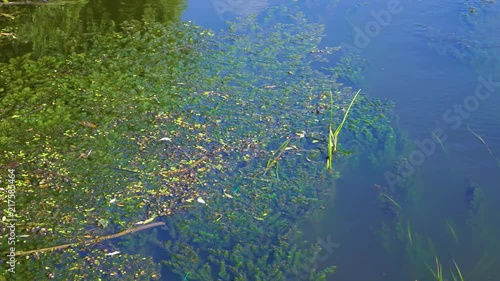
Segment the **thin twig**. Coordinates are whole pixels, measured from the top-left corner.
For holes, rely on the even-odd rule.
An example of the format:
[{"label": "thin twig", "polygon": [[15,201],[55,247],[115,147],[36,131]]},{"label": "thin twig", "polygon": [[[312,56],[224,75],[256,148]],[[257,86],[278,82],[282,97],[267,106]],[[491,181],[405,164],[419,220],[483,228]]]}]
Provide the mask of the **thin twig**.
[{"label": "thin twig", "polygon": [[75,243],[65,244],[57,246],[27,251],[19,251],[14,254],[17,256],[23,256],[32,254],[37,253],[52,251],[59,250],[71,247],[82,245],[87,246],[101,242],[107,240],[123,236],[132,233],[143,230],[158,226],[163,226],[166,224],[163,222],[157,222],[145,225],[125,230],[118,233],[108,235],[94,238],[94,239],[87,240],[81,243]]}]

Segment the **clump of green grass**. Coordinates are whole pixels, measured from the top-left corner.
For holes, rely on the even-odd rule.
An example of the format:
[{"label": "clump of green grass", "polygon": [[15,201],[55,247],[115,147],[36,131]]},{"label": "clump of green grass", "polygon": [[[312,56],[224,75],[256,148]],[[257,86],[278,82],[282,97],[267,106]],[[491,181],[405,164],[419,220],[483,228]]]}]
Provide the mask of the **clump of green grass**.
[{"label": "clump of green grass", "polygon": [[436,264],[436,271],[429,267],[429,269],[435,278],[436,281],[444,281],[443,277],[442,266],[440,263],[439,258],[436,256],[435,260]]},{"label": "clump of green grass", "polygon": [[[434,280],[439,281],[444,281],[448,279],[444,279],[443,274],[442,266],[440,262],[438,257],[436,255],[435,261],[436,265],[436,269],[435,271],[429,266],[428,265],[429,269],[434,276]],[[465,281],[465,280],[461,271],[457,263],[453,260],[454,266],[454,267],[450,268],[450,271],[453,281]]]},{"label": "clump of green grass", "polygon": [[358,90],[348,107],[345,113],[342,121],[336,129],[334,132],[332,128],[333,120],[333,93],[331,96],[331,107],[330,105],[331,120],[329,128],[328,145],[328,150],[327,169],[331,169],[332,167],[333,154],[337,151],[338,136],[346,120],[352,106],[361,90]]}]

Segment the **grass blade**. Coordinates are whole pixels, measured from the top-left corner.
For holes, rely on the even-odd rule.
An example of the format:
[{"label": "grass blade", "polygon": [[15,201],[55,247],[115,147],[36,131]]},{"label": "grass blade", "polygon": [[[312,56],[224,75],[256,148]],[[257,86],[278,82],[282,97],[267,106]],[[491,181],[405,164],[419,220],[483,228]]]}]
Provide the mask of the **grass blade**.
[{"label": "grass blade", "polygon": [[389,196],[384,194],[383,196],[386,198],[396,206],[400,209],[401,209],[400,205],[394,200],[390,197]]},{"label": "grass blade", "polygon": [[351,108],[355,101],[361,90],[358,90],[358,91],[353,98],[347,109],[345,113],[342,121],[333,134],[334,145],[333,152],[336,152],[337,150],[337,146],[338,136],[346,120]]},{"label": "grass blade", "polygon": [[500,167],[500,161],[493,153],[490,148],[486,143],[481,136],[476,133],[468,126],[467,125],[468,130],[478,138],[482,144],[486,147],[489,153],[495,160]]},{"label": "grass blade", "polygon": [[453,262],[455,266],[455,268],[458,274],[459,278],[460,281],[464,281],[464,278],[456,262],[453,260]]},{"label": "grass blade", "polygon": [[410,223],[409,221],[407,227],[408,237],[410,244],[411,245],[413,246],[412,236],[410,227]]},{"label": "grass blade", "polygon": [[447,225],[449,230],[457,244],[459,243],[458,241],[458,237],[454,229],[450,223],[448,222],[446,222]]},{"label": "grass blade", "polygon": [[436,255],[436,280],[439,281],[443,281],[442,268],[442,266],[439,261],[439,259]]},{"label": "grass blade", "polygon": [[435,260],[436,264],[436,271],[434,271],[427,263],[427,266],[430,271],[433,275],[436,281],[444,281],[443,278],[442,271],[442,267],[439,261],[439,258],[436,256]]},{"label": "grass blade", "polygon": [[433,137],[440,145],[442,149],[445,153],[447,156],[448,154],[448,153],[444,146],[444,145],[439,137],[433,132],[431,133]]}]

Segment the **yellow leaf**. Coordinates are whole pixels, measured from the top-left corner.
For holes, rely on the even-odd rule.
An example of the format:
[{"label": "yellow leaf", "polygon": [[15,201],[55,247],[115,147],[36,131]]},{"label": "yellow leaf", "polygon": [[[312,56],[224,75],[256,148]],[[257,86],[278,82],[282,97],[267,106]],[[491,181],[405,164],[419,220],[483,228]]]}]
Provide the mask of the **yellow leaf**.
[{"label": "yellow leaf", "polygon": [[232,199],[233,197],[233,196],[227,193],[226,192],[225,188],[223,191],[224,196],[225,196]]},{"label": "yellow leaf", "polygon": [[142,223],[145,224],[146,224],[152,221],[156,218],[156,215],[155,215],[149,219],[146,220]]}]

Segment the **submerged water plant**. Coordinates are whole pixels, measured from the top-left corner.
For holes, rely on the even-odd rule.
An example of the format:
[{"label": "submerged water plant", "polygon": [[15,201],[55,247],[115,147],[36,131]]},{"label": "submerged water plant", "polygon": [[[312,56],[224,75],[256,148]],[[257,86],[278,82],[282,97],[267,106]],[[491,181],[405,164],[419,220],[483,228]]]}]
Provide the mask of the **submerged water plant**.
[{"label": "submerged water plant", "polygon": [[448,153],[445,147],[444,146],[444,145],[440,138],[433,132],[432,133],[431,132],[432,136],[435,140],[436,141],[440,144],[440,146],[446,155],[448,155]]},{"label": "submerged water plant", "polygon": [[442,266],[440,262],[438,257],[436,255],[435,260],[436,266],[436,270],[434,271],[429,265],[428,267],[431,272],[433,275],[436,281],[444,281],[443,276]]},{"label": "submerged water plant", "polygon": [[408,222],[407,227],[408,241],[411,243],[409,244],[413,246],[413,241],[411,229],[410,224],[410,222]]},{"label": "submerged water plant", "polygon": [[496,162],[499,167],[500,167],[500,159],[497,158],[488,145],[480,135],[473,131],[470,127],[471,126],[467,126],[468,130],[485,146],[489,153]]},{"label": "submerged water plant", "polygon": [[276,170],[278,173],[278,166],[280,158],[287,148],[289,143],[291,139],[287,139],[279,148],[268,161],[267,160],[266,166],[262,175],[265,175],[275,164],[276,166]]},{"label": "submerged water plant", "polygon": [[[319,209],[337,175],[325,171],[321,154],[324,150],[313,142],[314,136],[323,135],[330,121],[330,153],[337,151],[338,136],[360,91],[356,93],[336,130],[332,127],[333,117],[314,110],[328,108],[328,98],[320,89],[333,89],[339,96],[341,86],[335,83],[335,76],[316,71],[310,65],[311,52],[321,41],[322,26],[307,24],[299,13],[296,25],[259,26],[254,20],[232,24],[227,32],[214,34],[191,24],[164,25],[157,23],[128,22],[112,35],[97,36],[91,49],[84,53],[57,57],[45,57],[35,61],[22,57],[1,66],[5,71],[0,80],[6,86],[2,95],[4,110],[0,112],[0,128],[10,133],[0,139],[0,144],[9,144],[11,150],[0,162],[20,160],[19,206],[35,206],[20,209],[20,233],[30,236],[19,250],[33,249],[72,240],[76,237],[106,237],[138,222],[143,224],[157,218],[167,224],[155,250],[164,252],[163,268],[179,280],[285,280],[298,275],[304,280],[325,280],[334,267],[319,270],[315,262],[321,253],[321,245],[305,242],[297,225]],[[69,247],[52,255],[40,254],[40,259],[22,259],[20,268],[32,269],[19,274],[23,280],[43,279],[44,271],[39,268],[50,266],[59,277],[80,267],[79,277],[92,272],[91,280],[110,279],[111,270],[96,270],[92,261],[102,261],[99,249],[90,250],[83,269],[79,260],[79,252]],[[135,238],[120,244],[122,271],[117,271],[124,279],[137,273],[144,280],[159,278],[159,264],[141,257],[151,253]],[[365,119],[342,133],[359,139],[357,132],[386,130],[386,121],[367,123]],[[373,110],[364,114],[366,120],[385,105],[362,105]],[[38,233],[39,226],[58,225],[57,232],[52,228]],[[330,158],[329,168],[342,161],[343,157]],[[293,131],[306,132],[297,139],[289,137]],[[132,260],[148,262],[144,265],[128,262]],[[136,257],[125,252],[141,252]],[[41,199],[45,204],[30,204]],[[21,107],[9,106],[22,101]],[[291,13],[283,11],[288,21]],[[60,267],[56,260],[65,261]],[[104,256],[112,264],[111,256]]]},{"label": "submerged water plant", "polygon": [[454,267],[456,268],[454,268],[457,274],[457,276],[456,277],[452,269],[450,269],[451,274],[454,281],[465,281],[465,280],[459,267],[455,261],[453,259]]},{"label": "submerged water plant", "polygon": [[401,209],[401,207],[394,199],[389,196],[385,194],[383,196],[387,199],[399,209]]},{"label": "submerged water plant", "polygon": [[450,233],[458,245],[459,242],[458,237],[454,229],[450,223],[451,222],[446,222],[446,224]]}]

